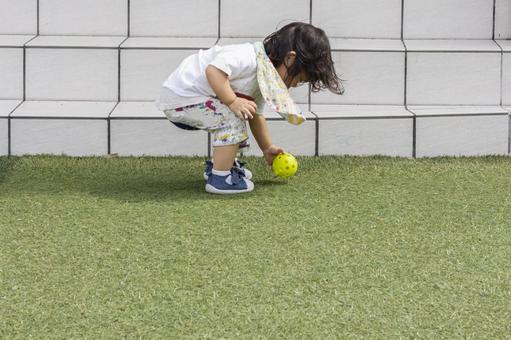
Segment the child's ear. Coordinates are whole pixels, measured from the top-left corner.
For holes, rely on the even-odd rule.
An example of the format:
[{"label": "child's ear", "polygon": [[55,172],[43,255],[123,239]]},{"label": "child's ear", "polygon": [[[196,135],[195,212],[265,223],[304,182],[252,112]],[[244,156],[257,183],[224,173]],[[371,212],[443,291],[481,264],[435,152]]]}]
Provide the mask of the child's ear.
[{"label": "child's ear", "polygon": [[296,52],[294,51],[290,51],[286,56],[284,61],[286,66],[289,67],[293,65],[296,58]]}]

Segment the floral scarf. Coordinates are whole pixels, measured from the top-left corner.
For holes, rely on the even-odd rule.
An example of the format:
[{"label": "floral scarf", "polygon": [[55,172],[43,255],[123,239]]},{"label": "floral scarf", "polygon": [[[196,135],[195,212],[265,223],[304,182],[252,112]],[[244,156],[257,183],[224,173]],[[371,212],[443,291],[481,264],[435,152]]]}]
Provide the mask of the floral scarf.
[{"label": "floral scarf", "polygon": [[306,119],[301,110],[294,102],[289,93],[287,87],[269,58],[266,53],[262,42],[255,42],[254,46],[257,62],[257,79],[261,93],[268,106],[279,114],[290,123],[296,125],[303,123]]}]

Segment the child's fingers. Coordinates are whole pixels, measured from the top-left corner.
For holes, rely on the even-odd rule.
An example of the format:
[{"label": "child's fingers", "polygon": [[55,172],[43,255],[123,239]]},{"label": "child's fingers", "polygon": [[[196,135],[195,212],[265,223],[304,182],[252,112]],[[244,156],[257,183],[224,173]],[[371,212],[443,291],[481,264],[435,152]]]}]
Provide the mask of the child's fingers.
[{"label": "child's fingers", "polygon": [[255,110],[253,110],[253,108],[249,106],[246,106],[242,108],[243,112],[244,112],[250,117],[252,117],[252,114],[255,114]]},{"label": "child's fingers", "polygon": [[255,110],[257,109],[257,104],[253,101],[248,101],[249,105]]},{"label": "child's fingers", "polygon": [[252,112],[251,114],[250,110],[246,110],[245,113],[245,119],[252,119],[253,117]]},{"label": "child's fingers", "polygon": [[254,101],[245,99],[243,99],[243,104],[244,107],[248,107],[251,111],[255,112],[256,108],[257,110],[257,105]]},{"label": "child's fingers", "polygon": [[256,107],[252,106],[250,101],[247,101],[246,105],[243,106],[243,108],[247,110],[251,113],[254,113],[254,115],[256,111]]},{"label": "child's fingers", "polygon": [[239,118],[247,120],[248,119],[252,119],[252,115],[248,109],[244,108],[240,110],[241,117]]},{"label": "child's fingers", "polygon": [[243,119],[241,120],[245,119],[245,114],[241,109],[239,112],[235,112],[236,116],[241,119]]}]

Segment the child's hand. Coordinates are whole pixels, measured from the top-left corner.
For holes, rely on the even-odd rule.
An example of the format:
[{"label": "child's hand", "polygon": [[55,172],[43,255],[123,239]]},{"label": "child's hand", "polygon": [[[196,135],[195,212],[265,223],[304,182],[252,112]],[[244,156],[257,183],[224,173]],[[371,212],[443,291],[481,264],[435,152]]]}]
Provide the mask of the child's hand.
[{"label": "child's hand", "polygon": [[272,144],[265,150],[263,150],[263,153],[266,161],[269,166],[271,166],[273,162],[274,157],[281,153],[285,153],[284,149],[281,148]]},{"label": "child's hand", "polygon": [[255,114],[257,107],[256,103],[250,100],[245,99],[243,98],[237,97],[230,105],[228,105],[229,109],[235,113],[240,119],[244,120],[248,119],[252,119],[254,114]]}]

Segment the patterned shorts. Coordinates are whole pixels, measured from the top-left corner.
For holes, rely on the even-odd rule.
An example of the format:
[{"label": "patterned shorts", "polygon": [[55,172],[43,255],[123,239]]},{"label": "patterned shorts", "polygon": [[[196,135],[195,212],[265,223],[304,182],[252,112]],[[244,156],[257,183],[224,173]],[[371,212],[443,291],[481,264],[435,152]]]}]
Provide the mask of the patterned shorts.
[{"label": "patterned shorts", "polygon": [[178,127],[189,130],[205,130],[211,133],[213,138],[213,146],[221,146],[239,144],[240,148],[248,149],[248,135],[246,121],[240,119],[225,105],[217,98],[212,98],[203,103],[196,104],[164,111],[167,118]]}]

